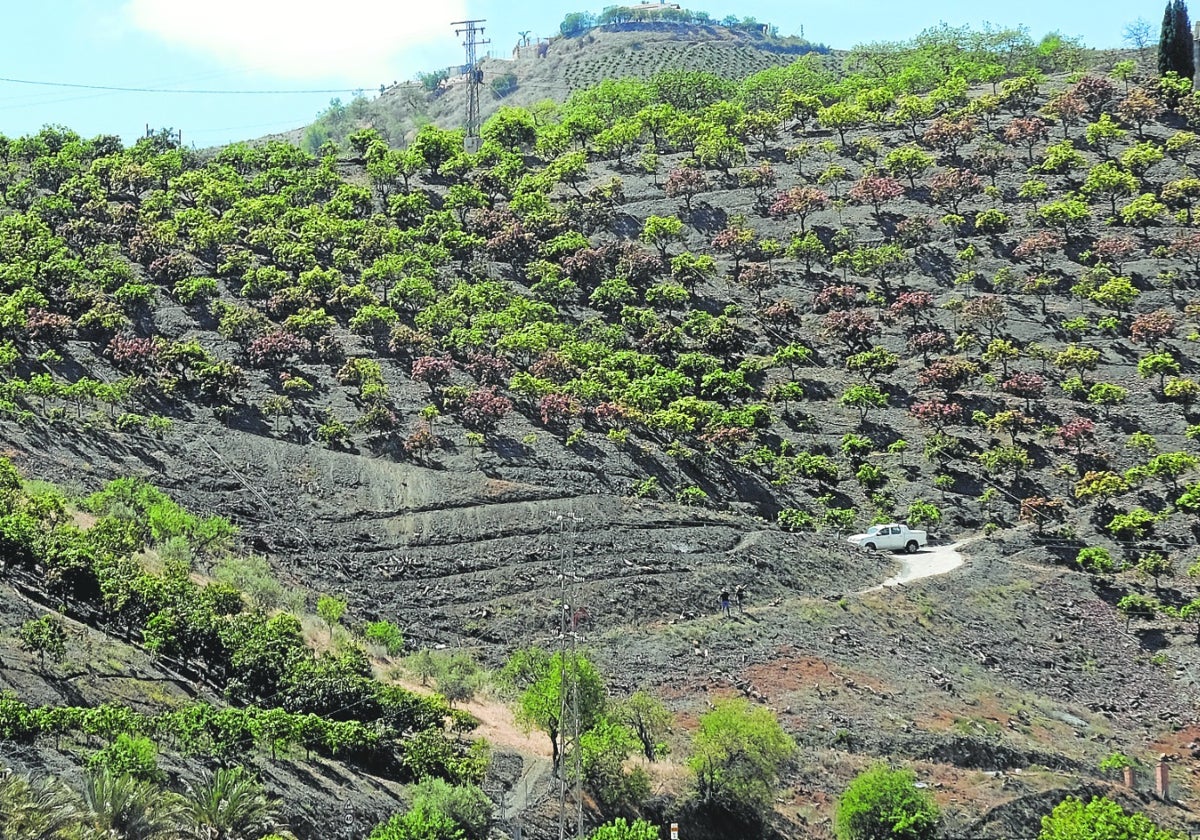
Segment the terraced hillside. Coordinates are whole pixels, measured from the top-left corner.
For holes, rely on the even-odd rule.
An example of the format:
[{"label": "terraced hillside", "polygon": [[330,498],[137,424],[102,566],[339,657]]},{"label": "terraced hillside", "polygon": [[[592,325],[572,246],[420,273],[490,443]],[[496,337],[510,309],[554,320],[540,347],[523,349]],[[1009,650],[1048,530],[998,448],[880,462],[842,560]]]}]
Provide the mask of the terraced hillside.
[{"label": "terraced hillside", "polygon": [[[282,142],[232,146],[204,159],[152,137],[131,148],[54,129],[4,144],[4,213],[0,221],[0,410],[9,456],[27,478],[57,481],[84,497],[117,476],[141,477],[198,512],[228,518],[241,532],[223,551],[265,556],[274,575],[308,599],[305,607],[279,602],[264,617],[311,611],[320,592],[346,598],[345,626],[362,637],[369,621],[394,621],[411,651],[461,648],[493,667],[524,646],[556,647],[568,619],[615,700],[646,687],[670,707],[672,759],[640,763],[656,795],[612,797],[589,779],[588,824],[622,811],[682,822],[690,838],[754,832],[783,837],[833,837],[836,799],[854,776],[882,759],[914,768],[941,809],[944,836],[1026,836],[1067,792],[1106,794],[1173,827],[1195,827],[1197,444],[1195,361],[1197,242],[1192,213],[1200,100],[1179,80],[1142,77],[1127,63],[1068,76],[1069,56],[966,34],[951,56],[923,41],[876,61],[877,75],[837,76],[812,59],[735,83],[702,73],[605,83],[554,109],[505,109],[488,122],[479,155],[463,155],[461,134],[427,126],[403,150],[366,131],[315,156]],[[752,812],[723,796],[699,797],[686,762],[700,715],[736,696],[778,719],[799,750]],[[942,543],[977,535],[960,570],[880,590],[895,561],[846,549],[845,533],[893,519],[928,529]],[[524,792],[528,807],[497,803],[505,832],[518,817],[539,837],[557,831],[555,789],[543,755],[508,733],[484,786]],[[74,556],[55,549],[53,511],[36,505],[38,526],[0,531],[23,556],[21,587],[51,605]],[[1154,799],[1145,770],[1165,754],[1173,764],[1172,801]],[[111,621],[115,603],[71,592],[80,621]],[[200,587],[228,557],[200,550],[183,575]],[[1137,763],[1140,788],[1123,792],[1101,768]],[[82,757],[55,752],[43,737],[30,761],[57,769]],[[744,586],[744,610],[720,615],[716,595]],[[391,680],[391,658],[369,664]]]},{"label": "terraced hillside", "polygon": [[[536,44],[514,49],[512,59],[486,57],[481,64],[486,84],[480,110],[485,120],[503,106],[530,107],[543,100],[564,101],[574,92],[595,86],[606,80],[629,77],[645,79],[663,72],[704,72],[735,81],[769,68],[788,65],[809,48],[793,39],[777,39],[712,25],[630,23],[596,28],[574,38],[554,37],[541,52]],[[403,144],[419,126],[429,122],[447,129],[462,127],[466,106],[465,78],[453,75],[435,91],[428,91],[415,81],[385,89],[379,97],[352,103],[322,114],[313,126],[278,135],[273,138],[303,144],[312,152],[328,137],[343,143],[350,132],[365,127],[374,128],[395,145]],[[496,80],[509,80],[499,94],[491,88]]]}]

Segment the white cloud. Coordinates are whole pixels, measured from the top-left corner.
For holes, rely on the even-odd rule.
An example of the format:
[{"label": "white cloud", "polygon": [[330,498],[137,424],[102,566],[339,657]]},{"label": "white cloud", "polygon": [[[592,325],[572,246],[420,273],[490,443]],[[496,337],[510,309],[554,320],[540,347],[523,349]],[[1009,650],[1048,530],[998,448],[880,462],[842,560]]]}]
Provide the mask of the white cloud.
[{"label": "white cloud", "polygon": [[337,79],[366,85],[408,75],[421,66],[410,55],[438,42],[458,43],[449,22],[467,18],[465,0],[440,0],[431,3],[408,0],[188,0],[126,0],[125,16],[135,27],[179,47],[210,56],[239,68],[294,79]]}]

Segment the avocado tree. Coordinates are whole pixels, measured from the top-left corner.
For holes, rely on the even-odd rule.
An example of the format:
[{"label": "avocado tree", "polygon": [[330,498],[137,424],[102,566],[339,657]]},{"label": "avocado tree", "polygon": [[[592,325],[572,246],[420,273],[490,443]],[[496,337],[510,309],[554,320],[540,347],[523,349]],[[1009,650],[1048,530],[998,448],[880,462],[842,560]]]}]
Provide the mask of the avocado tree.
[{"label": "avocado tree", "polygon": [[1070,795],[1043,818],[1038,840],[1144,840],[1181,840],[1182,835],[1160,828],[1143,815],[1127,813],[1116,803],[1104,797],[1093,797],[1088,803]]},{"label": "avocado tree", "polygon": [[916,775],[910,770],[893,770],[881,764],[858,775],[839,799],[836,814],[836,832],[839,840],[881,840],[885,838],[901,840],[931,840],[936,837],[940,811],[931,796],[916,787]]},{"label": "avocado tree", "polygon": [[550,738],[553,763],[556,769],[562,760],[563,711],[565,698],[570,697],[578,708],[580,733],[590,730],[600,718],[605,708],[605,691],[602,679],[594,666],[584,655],[558,652],[548,655],[539,649],[514,651],[505,668],[505,675],[513,685],[521,690],[517,718],[523,725],[540,730]]},{"label": "avocado tree", "polygon": [[47,656],[53,662],[60,662],[66,656],[65,631],[62,620],[50,614],[24,622],[20,630],[20,646],[24,650],[38,655],[40,669],[45,670]]},{"label": "avocado tree", "polygon": [[784,769],[797,751],[796,743],[782,728],[775,717],[768,709],[752,705],[743,698],[718,701],[714,709],[701,717],[698,731],[695,736],[689,766],[695,774],[699,796],[704,803],[744,815],[757,815],[769,808],[774,789]]}]

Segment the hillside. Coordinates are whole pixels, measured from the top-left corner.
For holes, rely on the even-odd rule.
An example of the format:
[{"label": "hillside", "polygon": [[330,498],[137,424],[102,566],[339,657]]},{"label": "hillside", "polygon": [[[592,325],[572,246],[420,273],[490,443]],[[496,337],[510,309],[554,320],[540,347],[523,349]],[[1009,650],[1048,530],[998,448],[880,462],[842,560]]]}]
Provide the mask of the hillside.
[{"label": "hillside", "polygon": [[[625,23],[593,28],[572,38],[558,36],[543,42],[512,46],[512,58],[481,57],[484,85],[479,108],[485,120],[504,106],[529,108],[542,101],[564,102],[572,94],[610,79],[628,77],[646,79],[663,72],[704,72],[735,81],[772,67],[785,66],[812,49],[824,50],[797,39],[781,39],[715,25]],[[466,117],[466,79],[454,68],[439,85],[436,74],[429,75],[433,90],[419,81],[400,83],[381,91],[379,96],[348,103],[321,114],[313,125],[269,138],[300,144],[314,152],[326,138],[341,142],[357,128],[373,128],[394,145],[403,145],[422,124],[430,123],[448,129],[461,127]],[[508,47],[497,42],[489,49],[502,54]]]},{"label": "hillside", "polygon": [[[356,737],[308,751],[302,738],[264,743],[244,757],[211,747],[198,758],[159,738],[170,782],[224,762],[257,767],[300,837],[330,836],[340,813],[305,790],[332,790],[318,772],[358,791],[359,832],[410,801],[400,782],[427,775],[481,783],[498,805],[493,835],[553,836],[559,802],[544,753],[513,733],[503,695],[483,695],[479,721],[407,695],[417,674],[364,642],[369,621],[394,621],[409,653],[465,651],[491,669],[525,646],[554,649],[567,634],[587,650],[613,702],[646,688],[670,709],[669,759],[635,764],[649,776],[642,796],[612,797],[599,778],[589,778],[588,825],[621,812],[681,823],[688,836],[832,837],[835,800],[857,774],[881,760],[912,768],[942,810],[941,836],[1026,837],[1067,793],[1108,795],[1172,828],[1196,830],[1199,457],[1195,352],[1200,241],[1193,222],[1200,101],[1186,85],[1139,76],[1132,63],[1074,71],[1075,55],[958,32],[959,44],[917,42],[890,54],[850,56],[861,72],[836,75],[815,56],[735,82],[699,73],[601,84],[550,110],[505,109],[486,124],[481,154],[463,155],[461,133],[426,126],[403,149],[366,130],[315,155],[283,142],[231,146],[203,159],[156,137],[127,149],[53,129],[4,143],[0,249],[0,429],[24,485],[11,478],[1,519],[5,682],[23,704],[87,706],[115,697],[149,715],[177,707],[185,684],[232,717],[287,695],[282,708],[350,725]],[[686,760],[702,715],[734,696],[777,719],[799,750],[753,812],[694,796]],[[969,539],[962,568],[882,589],[898,558],[849,550],[845,534],[894,519],[927,529],[941,545]],[[22,623],[61,605],[81,640],[120,626],[99,676],[115,685],[80,693],[73,686],[90,654],[71,643],[64,663],[48,669],[16,645]],[[62,745],[47,723],[8,761],[74,778],[101,736],[76,732]],[[262,574],[238,577],[234,592],[208,588],[233,557],[263,557],[286,597],[255,601]],[[220,540],[158,499],[144,510],[107,483],[125,476],[159,488],[198,517],[218,517]],[[281,664],[229,628],[282,623],[300,622]],[[495,742],[486,775],[451,727],[481,724]],[[248,697],[237,656],[267,656],[274,682]],[[1172,764],[1171,801],[1154,798],[1148,771],[1164,755]],[[1139,766],[1137,790],[1121,790],[1110,773],[1119,752]],[[345,598],[344,618],[313,619],[320,594]],[[744,609],[720,615],[717,595],[745,586]]]}]

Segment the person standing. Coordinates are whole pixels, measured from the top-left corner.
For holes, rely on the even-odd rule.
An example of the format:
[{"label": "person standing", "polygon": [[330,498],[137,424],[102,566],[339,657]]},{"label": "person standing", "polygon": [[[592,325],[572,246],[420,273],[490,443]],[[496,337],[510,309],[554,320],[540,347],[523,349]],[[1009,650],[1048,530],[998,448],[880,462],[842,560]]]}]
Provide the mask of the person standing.
[{"label": "person standing", "polygon": [[739,614],[743,614],[743,601],[745,593],[744,587],[740,584],[735,587],[734,594],[734,602],[739,610]]},{"label": "person standing", "polygon": [[719,596],[720,610],[728,617],[731,615],[730,600],[728,589],[722,589]]}]

